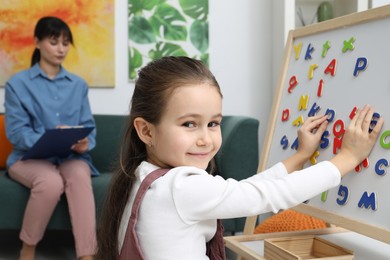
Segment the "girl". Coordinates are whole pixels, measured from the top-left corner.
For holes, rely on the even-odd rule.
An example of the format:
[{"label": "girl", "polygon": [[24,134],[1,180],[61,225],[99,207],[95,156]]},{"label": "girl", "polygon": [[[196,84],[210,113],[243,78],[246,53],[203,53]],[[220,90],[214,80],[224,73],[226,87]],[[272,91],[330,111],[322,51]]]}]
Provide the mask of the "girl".
[{"label": "girl", "polygon": [[165,175],[154,181],[146,192],[137,216],[135,234],[136,245],[145,259],[210,259],[206,255],[206,244],[216,233],[217,219],[251,216],[270,211],[276,212],[296,205],[324,191],[338,185],[342,176],[349,172],[367,156],[374,145],[383,123],[381,118],[372,132],[368,132],[369,124],[374,110],[368,106],[359,111],[351,122],[345,134],[341,151],[333,158],[302,170],[304,165],[319,145],[320,139],[327,126],[327,116],[316,116],[308,118],[298,131],[299,148],[293,156],[261,173],[239,182],[232,179],[225,180],[220,177],[209,175],[205,170],[209,165],[213,166],[213,158],[221,146],[222,95],[217,82],[209,70],[199,61],[184,57],[167,57],[150,63],[140,71],[135,87],[127,130],[124,139],[120,160],[120,166],[113,179],[102,221],[98,242],[98,259],[115,259],[128,248],[123,248],[127,230],[135,195],[142,181],[158,168],[170,169]]},{"label": "girl", "polygon": [[31,189],[30,196],[25,211],[20,235],[23,245],[20,254],[20,259],[35,259],[35,247],[41,239],[52,214],[61,196],[65,192],[69,208],[75,240],[77,258],[82,259],[91,259],[96,250],[96,225],[94,200],[91,182],[91,175],[99,174],[92,165],[90,156],[86,153],[95,146],[95,132],[72,146],[73,153],[67,158],[52,157],[47,159],[31,160],[20,160],[47,129],[72,125],[95,126],[88,99],[88,88],[84,80],[75,75],[68,72],[61,66],[73,41],[71,31],[66,23],[55,17],[43,17],[37,23],[34,34],[36,47],[32,57],[31,68],[16,74],[6,83],[5,100],[6,134],[13,146],[13,150],[7,161],[9,176],[16,181]]}]

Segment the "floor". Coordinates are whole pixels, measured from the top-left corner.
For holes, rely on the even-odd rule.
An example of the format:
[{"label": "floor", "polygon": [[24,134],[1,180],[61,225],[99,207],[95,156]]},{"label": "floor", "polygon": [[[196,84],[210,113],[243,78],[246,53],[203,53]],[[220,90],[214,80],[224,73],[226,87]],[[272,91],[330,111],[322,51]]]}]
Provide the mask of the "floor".
[{"label": "floor", "polygon": [[[73,238],[71,232],[67,231],[51,231],[46,233],[44,238],[37,248],[37,255],[36,260],[74,260],[76,259],[73,242]],[[6,231],[0,230],[0,260],[15,260],[18,258],[18,254],[21,245],[18,236],[18,231]],[[227,249],[227,260],[236,260],[236,255],[232,252]]]},{"label": "floor", "polygon": [[[36,260],[71,260],[76,259],[73,242],[73,238],[71,232],[61,231],[51,231],[46,233],[44,238],[37,248],[37,255]],[[18,259],[18,254],[20,249],[21,243],[18,237],[18,231],[6,231],[0,230],[0,260],[11,260]]]}]

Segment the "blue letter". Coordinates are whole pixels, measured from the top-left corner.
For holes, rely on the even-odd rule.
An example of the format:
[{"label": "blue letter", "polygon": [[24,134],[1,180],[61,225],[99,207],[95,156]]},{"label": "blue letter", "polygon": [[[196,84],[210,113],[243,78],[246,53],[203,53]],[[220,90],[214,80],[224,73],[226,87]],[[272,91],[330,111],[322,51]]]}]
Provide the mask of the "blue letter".
[{"label": "blue letter", "polygon": [[349,190],[348,187],[341,185],[340,186],[338,191],[338,195],[342,197],[343,198],[340,198],[336,199],[337,204],[339,205],[343,205],[347,203],[349,194]]},{"label": "blue letter", "polygon": [[364,206],[367,210],[370,206],[371,208],[371,209],[375,211],[377,209],[376,202],[376,197],[375,193],[371,193],[371,194],[369,197],[367,192],[364,192],[358,204],[359,207],[362,208]]}]

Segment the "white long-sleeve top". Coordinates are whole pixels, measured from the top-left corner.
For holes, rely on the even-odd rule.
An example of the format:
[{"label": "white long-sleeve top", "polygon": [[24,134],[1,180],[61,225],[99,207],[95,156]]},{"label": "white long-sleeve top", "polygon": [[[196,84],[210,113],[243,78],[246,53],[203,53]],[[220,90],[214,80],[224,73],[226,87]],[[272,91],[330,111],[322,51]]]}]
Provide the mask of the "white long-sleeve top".
[{"label": "white long-sleeve top", "polygon": [[[212,238],[216,231],[216,219],[220,219],[252,216],[271,211],[275,212],[292,207],[325,191],[338,185],[341,179],[339,171],[331,162],[325,161],[289,175],[283,163],[279,163],[261,173],[240,181],[209,175],[206,171],[193,167],[180,167],[174,168],[152,183],[141,204],[136,225],[136,232],[143,252],[147,260],[176,260],[196,260],[209,259],[206,255],[206,242]],[[137,179],[134,185],[123,215],[119,232],[119,250],[121,249],[126,231],[135,195],[143,179],[158,167],[147,162],[142,162],[135,172]]]}]

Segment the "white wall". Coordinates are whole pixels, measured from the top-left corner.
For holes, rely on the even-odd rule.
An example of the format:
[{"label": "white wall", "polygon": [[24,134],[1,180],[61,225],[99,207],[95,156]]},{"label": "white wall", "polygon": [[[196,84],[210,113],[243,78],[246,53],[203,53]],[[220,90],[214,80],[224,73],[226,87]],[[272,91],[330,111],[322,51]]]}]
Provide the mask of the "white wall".
[{"label": "white wall", "polygon": [[223,105],[223,113],[226,115],[244,115],[253,117],[260,120],[260,144],[262,144],[272,100],[271,93],[271,79],[272,71],[271,56],[272,52],[271,35],[271,13],[272,1],[264,0],[247,0],[243,1],[229,0],[217,1],[219,0],[209,0],[210,56],[210,67],[217,79],[221,87],[224,96]]},{"label": "white wall", "polygon": [[[272,100],[271,90],[272,86],[272,40],[271,25],[272,1],[264,0],[247,0],[243,1],[229,0],[209,0],[210,58],[210,66],[221,86],[224,97],[223,110],[224,115],[244,115],[257,118],[261,121],[260,132],[260,141],[262,144]],[[115,66],[116,84],[115,88],[102,89],[90,88],[90,100],[93,114],[127,114],[129,110],[129,103],[133,90],[134,84],[128,82],[127,27],[127,0],[116,0],[115,37]],[[0,112],[4,112],[3,104],[4,100],[4,90],[3,87],[0,91]]]}]

